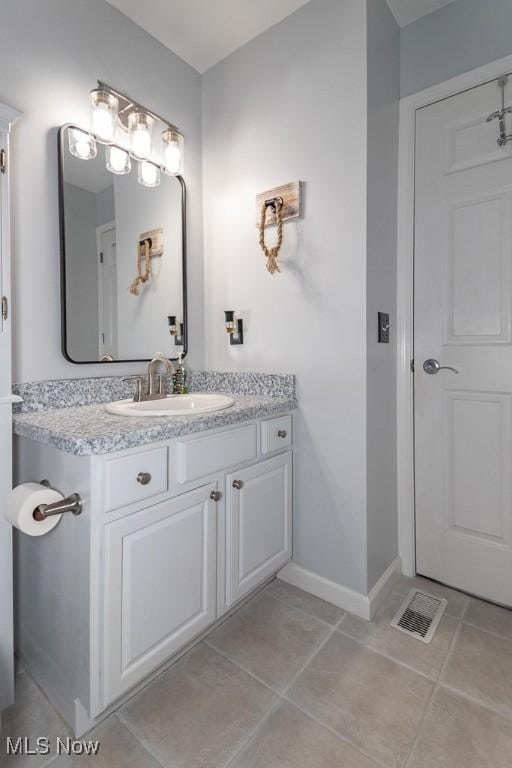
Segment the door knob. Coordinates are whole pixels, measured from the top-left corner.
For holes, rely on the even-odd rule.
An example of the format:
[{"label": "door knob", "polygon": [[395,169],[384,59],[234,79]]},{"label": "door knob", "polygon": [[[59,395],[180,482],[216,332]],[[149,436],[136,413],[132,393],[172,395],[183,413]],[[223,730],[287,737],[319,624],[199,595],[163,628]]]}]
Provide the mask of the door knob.
[{"label": "door knob", "polygon": [[139,472],[139,473],[136,478],[137,482],[142,485],[145,486],[149,484],[151,482],[152,476],[150,473],[146,472]]},{"label": "door knob", "polygon": [[234,479],[232,484],[233,488],[234,488],[238,490],[242,489],[243,485],[243,481],[238,480]]},{"label": "door knob", "polygon": [[423,369],[425,373],[432,375],[436,374],[442,370],[448,370],[456,374],[460,373],[457,369],[451,366],[441,366],[439,362],[435,359],[426,359],[423,364]]},{"label": "door knob", "polygon": [[221,492],[216,490],[212,490],[210,494],[210,499],[215,502],[219,502],[222,497],[222,493]]}]

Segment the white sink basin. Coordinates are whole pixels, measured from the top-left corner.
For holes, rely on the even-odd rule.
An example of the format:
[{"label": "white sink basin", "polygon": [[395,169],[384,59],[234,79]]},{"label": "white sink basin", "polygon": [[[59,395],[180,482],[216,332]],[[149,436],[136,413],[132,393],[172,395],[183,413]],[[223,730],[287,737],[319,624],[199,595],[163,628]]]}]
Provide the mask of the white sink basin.
[{"label": "white sink basin", "polygon": [[118,415],[135,417],[158,416],[197,415],[222,410],[233,405],[234,399],[228,395],[205,393],[193,393],[184,395],[170,395],[164,399],[135,402],[131,400],[123,400],[108,404],[105,409],[110,413]]}]

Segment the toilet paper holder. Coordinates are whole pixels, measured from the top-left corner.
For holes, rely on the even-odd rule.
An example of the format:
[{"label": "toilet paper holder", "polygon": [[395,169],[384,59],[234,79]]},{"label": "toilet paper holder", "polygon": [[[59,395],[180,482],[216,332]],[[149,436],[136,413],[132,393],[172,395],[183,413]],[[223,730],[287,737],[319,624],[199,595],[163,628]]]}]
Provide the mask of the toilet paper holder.
[{"label": "toilet paper holder", "polygon": [[[34,511],[33,516],[36,521],[40,522],[49,517],[69,512],[76,516],[81,514],[82,510],[82,501],[79,493],[74,493],[69,496],[57,502],[50,504],[43,504],[38,506]],[[47,488],[51,487],[48,480],[43,480],[39,483]]]}]

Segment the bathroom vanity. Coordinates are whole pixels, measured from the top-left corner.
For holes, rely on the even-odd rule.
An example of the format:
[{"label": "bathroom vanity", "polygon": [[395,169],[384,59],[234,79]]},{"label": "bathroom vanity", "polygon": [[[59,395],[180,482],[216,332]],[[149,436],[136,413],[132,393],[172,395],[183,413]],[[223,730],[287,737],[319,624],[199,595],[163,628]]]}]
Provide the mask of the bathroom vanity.
[{"label": "bathroom vanity", "polygon": [[15,415],[17,482],[47,480],[64,495],[79,492],[84,505],[81,516],[64,515],[55,530],[37,539],[17,533],[18,647],[25,664],[78,736],[84,732],[112,706],[162,668],[246,596],[272,576],[292,557],[292,412],[295,396],[290,388],[283,397],[235,394],[232,408],[202,416],[132,419],[108,413],[104,404],[33,410]]}]

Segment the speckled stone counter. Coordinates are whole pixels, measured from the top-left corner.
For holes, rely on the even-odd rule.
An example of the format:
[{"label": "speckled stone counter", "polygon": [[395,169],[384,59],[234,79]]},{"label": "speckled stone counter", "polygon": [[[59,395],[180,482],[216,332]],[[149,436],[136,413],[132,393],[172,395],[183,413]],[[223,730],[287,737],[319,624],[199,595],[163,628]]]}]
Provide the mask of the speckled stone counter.
[{"label": "speckled stone counter", "polygon": [[[228,409],[196,416],[130,417],[114,415],[107,412],[104,403],[128,397],[120,378],[73,380],[55,382],[40,382],[30,385],[19,385],[13,389],[26,400],[13,415],[13,427],[15,434],[52,446],[75,455],[103,454],[206,430],[219,428],[258,418],[284,413],[296,408],[294,377],[262,374],[223,374],[212,372],[196,372],[196,385],[190,387],[196,391],[219,391],[231,393],[235,399],[235,404]],[[95,405],[83,404],[94,398]]]}]

